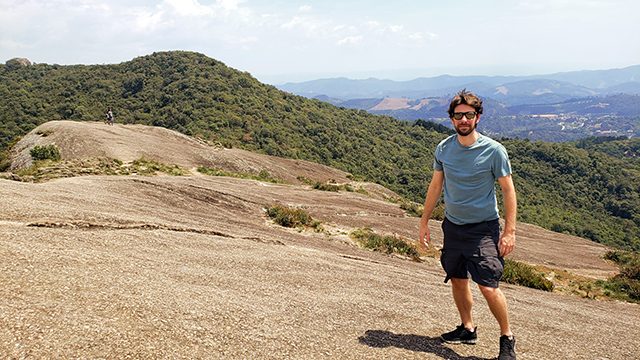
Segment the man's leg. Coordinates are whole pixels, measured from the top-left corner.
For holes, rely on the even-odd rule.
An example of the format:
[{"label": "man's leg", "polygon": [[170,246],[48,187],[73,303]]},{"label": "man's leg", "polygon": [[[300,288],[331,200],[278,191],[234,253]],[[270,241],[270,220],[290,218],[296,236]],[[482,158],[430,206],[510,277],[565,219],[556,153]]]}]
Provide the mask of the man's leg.
[{"label": "man's leg", "polygon": [[505,296],[499,288],[495,288],[478,285],[480,290],[485,298],[493,315],[496,319],[500,327],[501,335],[511,336],[513,335],[511,331],[509,322],[507,305]]},{"label": "man's leg", "polygon": [[452,288],[452,292],[455,303],[460,315],[461,321],[465,328],[472,330],[474,327],[472,316],[472,311],[473,299],[469,283],[469,279],[451,278]]}]

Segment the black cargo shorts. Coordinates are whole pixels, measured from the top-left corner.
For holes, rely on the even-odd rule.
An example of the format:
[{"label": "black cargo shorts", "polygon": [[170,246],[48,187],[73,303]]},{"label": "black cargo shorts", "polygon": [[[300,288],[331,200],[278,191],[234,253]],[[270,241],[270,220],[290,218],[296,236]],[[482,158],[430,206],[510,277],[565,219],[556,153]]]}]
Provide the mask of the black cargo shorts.
[{"label": "black cargo shorts", "polygon": [[446,218],[442,223],[442,228],[444,235],[444,244],[441,256],[441,263],[446,273],[445,283],[452,278],[468,279],[470,273],[473,282],[483,286],[497,288],[503,273],[504,265],[504,259],[499,256],[498,244],[500,236],[500,225],[498,219],[478,223],[459,225],[453,223]]}]

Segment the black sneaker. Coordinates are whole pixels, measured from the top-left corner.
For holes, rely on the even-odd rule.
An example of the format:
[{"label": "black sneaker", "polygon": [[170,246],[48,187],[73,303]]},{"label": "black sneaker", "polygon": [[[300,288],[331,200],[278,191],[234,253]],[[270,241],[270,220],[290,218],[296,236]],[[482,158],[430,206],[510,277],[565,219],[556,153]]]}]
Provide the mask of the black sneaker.
[{"label": "black sneaker", "polygon": [[458,344],[462,343],[465,344],[475,344],[477,340],[477,326],[471,331],[465,328],[463,324],[460,325],[456,327],[456,329],[450,332],[441,335],[441,340],[447,343]]},{"label": "black sneaker", "polygon": [[511,336],[511,340],[508,336],[504,335],[500,337],[500,352],[497,360],[515,360],[516,358],[515,348],[516,342],[515,337]]}]

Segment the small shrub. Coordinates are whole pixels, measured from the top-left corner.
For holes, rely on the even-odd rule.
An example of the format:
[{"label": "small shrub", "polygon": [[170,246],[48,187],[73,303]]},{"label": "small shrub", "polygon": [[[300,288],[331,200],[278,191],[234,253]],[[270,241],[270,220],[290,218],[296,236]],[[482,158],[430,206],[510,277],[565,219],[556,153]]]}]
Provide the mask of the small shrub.
[{"label": "small shrub", "polygon": [[411,257],[414,261],[419,261],[419,254],[416,248],[412,245],[394,236],[388,235],[384,236],[377,234],[370,229],[359,229],[354,231],[349,235],[364,247],[370,249],[388,254],[394,253]]},{"label": "small shrub", "polygon": [[348,174],[347,173],[346,178],[352,181],[359,181],[357,182],[367,181],[367,180],[364,176],[360,175]]},{"label": "small shrub", "polygon": [[617,275],[605,281],[600,281],[599,285],[607,291],[608,296],[620,300],[636,302],[640,303],[640,281],[630,279],[619,275]]},{"label": "small shrub", "polygon": [[611,278],[601,283],[604,288],[609,291],[611,297],[629,301],[640,302],[640,254],[636,252],[614,250],[606,253],[604,258],[615,262],[620,267],[620,273]]},{"label": "small shrub", "polygon": [[536,270],[533,266],[512,260],[508,259],[505,259],[504,273],[503,274],[502,281],[512,284],[524,286],[531,288],[547,291],[553,291],[555,285],[550,280],[546,279],[542,273]]},{"label": "small shrub", "polygon": [[213,168],[202,166],[197,167],[197,171],[203,174],[213,176],[232,176],[228,174],[230,173],[224,171],[220,169]]},{"label": "small shrub", "polygon": [[37,133],[35,134],[42,136],[42,137],[46,137],[53,133],[53,131],[51,130],[42,131],[44,130],[39,130],[35,132]]},{"label": "small shrub", "polygon": [[250,177],[256,180],[274,183],[278,183],[282,182],[280,180],[273,177],[272,176],[268,171],[263,169],[259,172],[257,176],[251,176],[250,174]]},{"label": "small shrub", "polygon": [[62,158],[59,150],[56,145],[50,144],[52,145],[41,146],[35,145],[30,151],[32,159],[37,161],[42,160],[47,160],[58,161]]},{"label": "small shrub", "polygon": [[293,228],[298,227],[311,227],[319,230],[320,226],[320,222],[314,221],[310,215],[305,211],[301,209],[295,209],[276,204],[266,209],[267,215],[278,224],[285,227],[289,227]]},{"label": "small shrub", "polygon": [[130,169],[131,172],[135,172],[142,175],[154,175],[158,172],[162,172],[174,176],[183,176],[188,174],[187,170],[183,169],[177,165],[168,165],[160,163],[156,161],[143,158],[132,161]]},{"label": "small shrub", "polygon": [[341,190],[347,191],[350,192],[356,192],[356,190],[349,184],[336,184],[335,181],[330,181],[326,183],[315,182],[312,186],[313,189],[324,191],[328,191],[337,192]]},{"label": "small shrub", "polygon": [[400,206],[400,208],[406,211],[409,216],[420,217],[422,216],[423,212],[423,206],[420,205],[416,203],[409,201],[401,201]]},{"label": "small shrub", "polygon": [[239,178],[256,180],[274,183],[283,183],[284,181],[273,177],[269,172],[263,169],[258,174],[244,173],[231,172],[216,168],[212,168],[203,166],[197,167],[197,171],[206,175],[215,176],[222,176]]},{"label": "small shrub", "polygon": [[295,178],[304,184],[309,185],[313,185],[316,183],[313,180],[304,176],[298,176]]},{"label": "small shrub", "polygon": [[340,190],[340,186],[335,184],[325,183],[316,182],[313,186],[312,188],[317,190],[326,191],[338,192]]},{"label": "small shrub", "polygon": [[10,159],[7,158],[0,154],[0,172],[3,172],[8,170],[11,165],[11,163]]}]

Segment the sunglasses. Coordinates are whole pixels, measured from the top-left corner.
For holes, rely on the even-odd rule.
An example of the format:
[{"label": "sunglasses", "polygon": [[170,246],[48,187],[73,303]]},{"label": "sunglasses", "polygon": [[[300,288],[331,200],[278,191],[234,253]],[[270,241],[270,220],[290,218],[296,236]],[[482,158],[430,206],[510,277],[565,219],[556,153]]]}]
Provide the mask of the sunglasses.
[{"label": "sunglasses", "polygon": [[453,115],[453,119],[457,120],[461,120],[463,116],[466,117],[467,120],[473,120],[476,118],[477,114],[478,113],[474,111],[471,111],[467,112],[455,112]]}]

